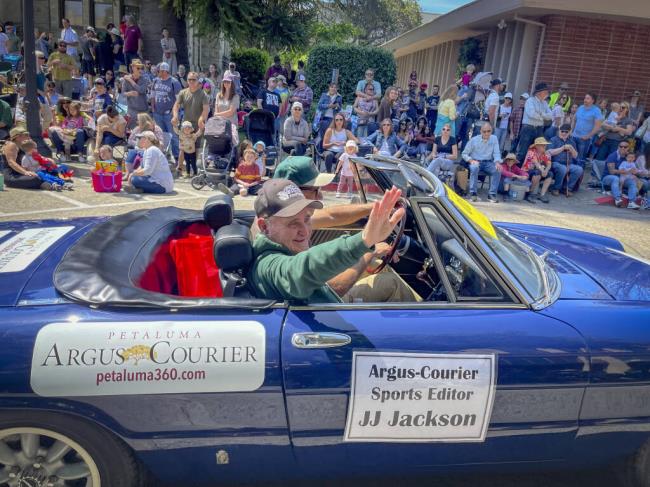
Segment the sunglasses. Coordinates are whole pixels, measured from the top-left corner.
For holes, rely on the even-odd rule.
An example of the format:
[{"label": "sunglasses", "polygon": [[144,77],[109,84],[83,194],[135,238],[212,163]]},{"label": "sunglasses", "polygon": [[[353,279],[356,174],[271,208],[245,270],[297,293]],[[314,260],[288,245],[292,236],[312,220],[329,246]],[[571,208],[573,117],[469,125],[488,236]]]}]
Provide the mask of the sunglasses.
[{"label": "sunglasses", "polygon": [[450,129],[448,128],[442,128],[442,131],[450,131]]},{"label": "sunglasses", "polygon": [[558,132],[563,133],[567,133],[570,131],[566,130],[561,130]]},{"label": "sunglasses", "polygon": [[303,110],[300,108],[293,108],[293,111],[297,111],[300,112]]}]

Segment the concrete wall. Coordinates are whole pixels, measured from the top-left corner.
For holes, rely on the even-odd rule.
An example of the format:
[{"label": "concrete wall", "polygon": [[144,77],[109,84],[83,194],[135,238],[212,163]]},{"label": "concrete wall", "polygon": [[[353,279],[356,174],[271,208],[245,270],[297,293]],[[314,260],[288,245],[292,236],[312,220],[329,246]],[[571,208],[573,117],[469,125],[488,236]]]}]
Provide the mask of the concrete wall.
[{"label": "concrete wall", "polygon": [[611,101],[627,100],[635,89],[642,92],[641,102],[650,109],[650,65],[647,61],[650,50],[650,25],[568,16],[554,16],[543,17],[547,28],[538,75],[538,79],[555,87],[564,80],[570,84],[570,94],[581,101],[585,92],[592,91],[598,95],[607,97]]},{"label": "concrete wall", "polygon": [[430,87],[435,84],[441,85],[441,93],[447,86],[455,81],[460,45],[460,41],[450,41],[400,57],[396,59],[397,67],[397,86],[407,88],[409,76],[412,70],[417,71],[419,81],[428,83]]}]

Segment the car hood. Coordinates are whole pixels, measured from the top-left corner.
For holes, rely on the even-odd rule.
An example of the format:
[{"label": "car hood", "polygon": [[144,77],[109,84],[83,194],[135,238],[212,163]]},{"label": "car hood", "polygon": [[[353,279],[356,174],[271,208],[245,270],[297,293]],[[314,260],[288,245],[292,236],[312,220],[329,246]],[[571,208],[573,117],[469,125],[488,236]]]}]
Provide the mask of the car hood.
[{"label": "car hood", "polygon": [[33,304],[49,302],[60,298],[52,287],[52,278],[54,270],[68,248],[97,223],[106,218],[81,218],[70,220],[53,220],[0,223],[0,306],[14,306],[25,300]]},{"label": "car hood", "polygon": [[551,251],[546,260],[556,271],[562,282],[561,299],[613,299],[625,301],[650,301],[650,262],[626,253],[621,243],[614,239],[590,233],[545,226],[505,223],[499,223],[498,226],[507,230],[514,236],[524,241],[537,252]]}]

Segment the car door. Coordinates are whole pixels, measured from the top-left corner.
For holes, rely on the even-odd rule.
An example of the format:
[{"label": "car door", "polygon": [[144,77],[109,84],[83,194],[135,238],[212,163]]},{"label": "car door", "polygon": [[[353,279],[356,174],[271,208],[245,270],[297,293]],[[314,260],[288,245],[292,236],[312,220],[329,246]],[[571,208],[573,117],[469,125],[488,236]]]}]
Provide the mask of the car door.
[{"label": "car door", "polygon": [[[289,309],[282,335],[282,365],[290,434],[298,461],[315,471],[371,467],[375,470],[385,468],[396,474],[400,468],[432,468],[449,465],[512,462],[551,462],[566,457],[576,435],[579,409],[588,377],[588,356],[583,338],[565,323],[537,313],[515,296],[492,267],[485,264],[476,246],[458,236],[459,229],[445,220],[440,206],[413,200],[410,204],[439,273],[445,275],[446,298],[414,303],[359,303],[294,307]],[[439,231],[446,231],[458,241],[445,244],[446,250],[457,244],[467,250],[461,259],[464,270],[481,276],[481,284],[453,287],[451,276],[461,268],[457,259],[444,265],[444,255],[424,217],[437,221]],[[476,401],[469,400],[460,393],[472,389],[468,380],[473,370],[488,380],[474,388]]]}]

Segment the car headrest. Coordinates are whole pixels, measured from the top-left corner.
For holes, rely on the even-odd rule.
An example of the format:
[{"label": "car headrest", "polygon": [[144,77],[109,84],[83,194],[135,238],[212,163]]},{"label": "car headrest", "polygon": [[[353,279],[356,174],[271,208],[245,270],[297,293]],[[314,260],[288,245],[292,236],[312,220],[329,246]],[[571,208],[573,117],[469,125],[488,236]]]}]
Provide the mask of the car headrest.
[{"label": "car headrest", "polygon": [[223,272],[230,272],[240,270],[246,271],[253,259],[253,253],[249,233],[249,227],[236,222],[222,227],[216,233],[214,239],[213,249],[215,261],[217,265]]},{"label": "car headrest", "polygon": [[225,194],[219,194],[209,198],[204,205],[203,215],[205,223],[214,231],[218,230],[222,227],[231,224],[233,220],[234,204],[232,197]]}]

